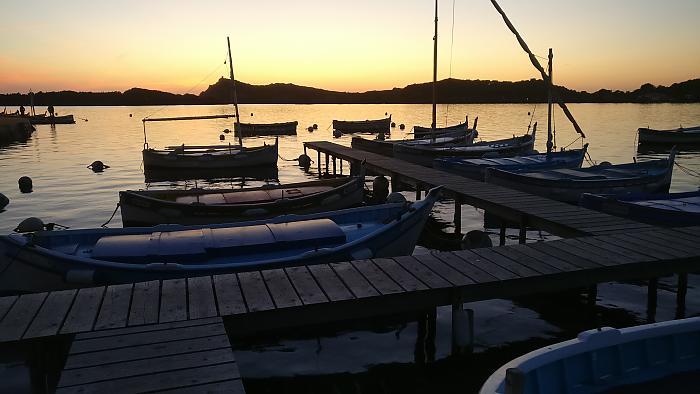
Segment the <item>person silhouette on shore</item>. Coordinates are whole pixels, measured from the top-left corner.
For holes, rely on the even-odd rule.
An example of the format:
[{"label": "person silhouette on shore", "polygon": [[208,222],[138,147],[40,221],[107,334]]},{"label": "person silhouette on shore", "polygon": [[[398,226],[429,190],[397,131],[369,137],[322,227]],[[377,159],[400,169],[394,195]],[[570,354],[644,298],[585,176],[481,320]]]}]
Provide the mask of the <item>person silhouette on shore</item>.
[{"label": "person silhouette on shore", "polygon": [[25,108],[24,106],[20,106],[19,111],[20,109],[20,113],[23,117],[25,114]]},{"label": "person silhouette on shore", "polygon": [[54,107],[51,105],[50,104],[47,108],[48,112],[51,117],[52,117],[56,116],[54,114]]}]

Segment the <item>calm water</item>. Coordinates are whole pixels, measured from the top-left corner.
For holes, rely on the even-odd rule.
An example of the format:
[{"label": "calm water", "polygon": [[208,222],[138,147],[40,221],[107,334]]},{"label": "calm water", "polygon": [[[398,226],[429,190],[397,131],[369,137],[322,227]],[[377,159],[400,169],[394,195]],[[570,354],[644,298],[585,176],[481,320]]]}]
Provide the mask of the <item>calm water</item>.
[{"label": "calm water", "polygon": [[[413,318],[400,318],[385,322],[360,322],[275,338],[237,344],[237,357],[250,392],[474,392],[487,375],[504,362],[520,354],[552,342],[572,338],[578,331],[596,326],[595,320],[577,313],[583,304],[577,293],[552,302],[551,297],[516,300],[495,300],[470,304],[476,311],[476,354],[467,358],[450,358],[450,309],[438,309],[435,363],[425,367],[414,362],[417,326]],[[57,108],[58,114],[73,113],[77,121],[75,125],[40,126],[29,141],[0,149],[0,191],[12,200],[0,217],[0,232],[10,232],[23,218],[34,216],[74,228],[99,226],[109,218],[117,203],[119,190],[141,188],[169,188],[229,186],[244,183],[239,179],[210,181],[183,181],[145,184],[141,166],[144,117],[220,114],[232,110],[223,106],[174,106],[166,107],[77,107]],[[637,127],[670,128],[700,124],[700,105],[574,104],[570,108],[588,136],[592,160],[620,163],[666,156],[666,153],[638,155],[635,138]],[[406,131],[392,129],[392,139],[404,138],[412,125],[430,124],[430,105],[241,105],[241,113],[251,122],[299,121],[298,136],[280,137],[280,157],[291,160],[301,154],[303,141],[330,140],[349,146],[351,137],[332,139],[331,119],[373,119],[391,113],[396,124],[406,123]],[[537,149],[544,151],[546,135],[546,106],[525,105],[453,105],[438,107],[438,125],[457,123],[469,115],[470,124],[478,115],[480,136],[486,140],[523,134],[532,120],[539,123]],[[602,324],[621,326],[637,324],[646,321],[644,284],[607,284],[599,287],[599,310]],[[150,147],[181,144],[217,144],[222,130],[233,127],[230,120],[150,123],[147,128]],[[674,318],[674,279],[669,277],[660,287],[657,321]],[[279,160],[278,180],[285,183],[314,178],[314,173],[305,173],[292,161]],[[558,146],[580,147],[581,143],[560,112],[555,113]],[[697,190],[700,180],[676,168],[671,191]],[[463,230],[483,229],[483,212],[463,206]],[[700,311],[697,278],[691,276],[687,311],[690,316]],[[700,153],[682,152],[678,160],[685,167],[700,172]],[[25,174],[34,180],[34,192],[22,195],[17,188],[17,179]],[[448,220],[452,215],[450,202],[436,205],[435,216]],[[112,167],[102,173],[94,173],[85,167],[97,159]],[[0,376],[21,376],[14,364],[4,364]],[[527,234],[530,241],[554,238],[534,231]],[[272,139],[246,139],[244,143],[251,147]],[[120,227],[119,212],[109,226]],[[311,133],[305,129],[316,122],[319,129]],[[245,185],[257,185],[266,181],[245,181]],[[236,143],[229,133],[227,141]]]}]

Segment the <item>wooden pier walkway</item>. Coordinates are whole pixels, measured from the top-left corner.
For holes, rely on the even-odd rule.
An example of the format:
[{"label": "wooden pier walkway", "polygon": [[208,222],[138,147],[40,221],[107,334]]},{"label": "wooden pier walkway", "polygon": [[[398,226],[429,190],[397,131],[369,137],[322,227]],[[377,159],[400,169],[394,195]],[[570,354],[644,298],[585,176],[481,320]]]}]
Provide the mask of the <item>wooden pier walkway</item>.
[{"label": "wooden pier walkway", "polygon": [[601,235],[651,229],[653,226],[538,196],[495,185],[474,180],[439,170],[411,163],[398,159],[356,149],[325,141],[303,143],[306,148],[318,151],[317,163],[321,172],[321,154],[326,154],[326,171],[329,172],[330,161],[336,169],[335,158],[352,163],[366,162],[365,166],[371,172],[392,177],[392,185],[406,184],[423,190],[440,185],[444,185],[443,194],[456,200],[457,205],[466,204],[483,209],[509,222],[518,224],[522,227],[531,226],[559,236],[566,237],[589,235]]}]

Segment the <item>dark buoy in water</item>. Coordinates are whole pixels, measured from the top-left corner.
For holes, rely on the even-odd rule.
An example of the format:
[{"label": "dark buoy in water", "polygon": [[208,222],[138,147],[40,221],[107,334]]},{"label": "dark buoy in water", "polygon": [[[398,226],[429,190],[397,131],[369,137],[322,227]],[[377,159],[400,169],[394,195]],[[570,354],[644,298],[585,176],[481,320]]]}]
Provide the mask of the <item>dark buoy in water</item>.
[{"label": "dark buoy in water", "polygon": [[222,133],[219,137],[220,141],[224,141],[225,139],[225,135],[223,134]]},{"label": "dark buoy in water", "polygon": [[340,138],[342,136],[342,132],[338,130],[334,130],[333,132],[333,136],[336,138]]},{"label": "dark buoy in water", "polygon": [[253,115],[252,111],[250,114],[251,118]]},{"label": "dark buoy in water", "polygon": [[102,162],[98,160],[96,161],[87,166],[94,172],[102,172],[109,167]]},{"label": "dark buoy in water", "polygon": [[9,198],[4,195],[5,194],[0,193],[0,211],[4,209],[9,203],[10,202]]},{"label": "dark buoy in water", "polygon": [[382,203],[386,201],[387,197],[389,194],[389,181],[383,176],[377,176],[373,181],[372,185],[373,197],[374,201],[378,203]]},{"label": "dark buoy in water", "polygon": [[19,225],[13,230],[16,232],[23,233],[28,232],[32,232],[44,230],[44,224],[42,220],[38,218],[34,217],[30,217],[26,219],[19,223]]},{"label": "dark buoy in water", "polygon": [[33,189],[33,183],[31,178],[27,176],[23,176],[19,178],[18,182],[19,188],[22,193],[31,193]]},{"label": "dark buoy in water", "polygon": [[390,123],[391,128],[395,128],[396,127],[396,123],[395,122],[391,122],[391,125]]},{"label": "dark buoy in water", "polygon": [[405,125],[404,124],[400,124],[399,126],[400,130],[404,130],[405,129]]},{"label": "dark buoy in water", "polygon": [[318,129],[318,125],[314,123],[312,127],[313,127],[314,130]]},{"label": "dark buoy in water", "polygon": [[305,154],[301,154],[297,159],[300,167],[307,168],[309,168],[311,164],[311,160],[309,156]]},{"label": "dark buoy in water", "polygon": [[133,114],[129,114],[129,117],[133,117]]},{"label": "dark buoy in water", "polygon": [[313,132],[314,128],[311,126],[310,125],[307,129],[307,131],[312,132]]},{"label": "dark buoy in water", "polygon": [[478,230],[473,230],[465,234],[461,241],[461,245],[462,249],[471,249],[493,247],[492,242],[489,236],[485,232]]},{"label": "dark buoy in water", "polygon": [[226,134],[231,133],[231,130],[227,128],[222,131],[222,132]]}]

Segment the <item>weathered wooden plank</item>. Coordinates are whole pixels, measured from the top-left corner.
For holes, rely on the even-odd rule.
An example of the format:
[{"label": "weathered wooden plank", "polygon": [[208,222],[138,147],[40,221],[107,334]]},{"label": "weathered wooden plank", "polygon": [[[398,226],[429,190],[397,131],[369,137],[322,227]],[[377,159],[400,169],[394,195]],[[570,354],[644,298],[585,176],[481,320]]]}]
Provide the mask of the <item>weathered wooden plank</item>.
[{"label": "weathered wooden plank", "polygon": [[518,278],[518,275],[504,268],[481,255],[475,252],[476,248],[472,250],[465,250],[453,252],[459,257],[467,261],[471,264],[488,273],[499,280],[509,280]]},{"label": "weathered wooden plank", "polygon": [[74,298],[78,291],[74,289],[72,290],[64,290],[49,293],[44,303],[24,335],[24,339],[55,335],[58,331],[69,310]]},{"label": "weathered wooden plank", "polygon": [[420,263],[417,259],[412,256],[401,256],[393,258],[399,265],[431,288],[439,288],[452,287],[452,284],[434,272],[424,265]]},{"label": "weathered wooden plank", "polygon": [[165,331],[188,327],[201,326],[221,322],[220,317],[213,317],[194,320],[184,320],[158,324],[132,326],[121,328],[86,332],[80,333],[75,336],[75,340],[82,340],[96,338],[102,338],[117,335],[122,335],[145,332],[158,331]]},{"label": "weathered wooden plank", "polygon": [[275,306],[262,278],[260,272],[255,271],[253,272],[238,273],[238,278],[249,311],[252,312],[271,310],[275,308]]},{"label": "weathered wooden plank", "polygon": [[60,331],[62,334],[66,334],[92,330],[93,325],[102,301],[102,296],[106,287],[97,287],[95,288],[88,288],[80,289],[66,318]]},{"label": "weathered wooden plank", "polygon": [[534,243],[527,244],[509,245],[508,248],[542,262],[552,267],[561,271],[567,271],[565,272],[580,270],[579,266],[572,264],[565,260],[541,252],[531,247]]},{"label": "weathered wooden plank", "polygon": [[[498,281],[498,279],[489,273],[472,264],[459,256],[454,252],[447,252],[443,253],[439,253],[434,255],[451,267],[455,269],[471,279],[476,283],[484,283]],[[480,259],[480,257],[471,253],[467,254],[471,258],[476,258]]]},{"label": "weathered wooden plank", "polygon": [[210,276],[202,276],[204,277],[187,278],[188,298],[189,306],[188,304],[189,318],[192,319],[196,319],[217,316],[217,308],[212,281]]},{"label": "weathered wooden plank", "polygon": [[379,295],[379,292],[348,262],[344,262],[340,263],[334,263],[330,264],[331,267],[347,287],[353,293],[355,297],[360,298],[375,296]]},{"label": "weathered wooden plank", "polygon": [[301,300],[283,269],[262,270],[263,277],[275,304],[277,308],[284,308],[304,305]]},{"label": "weathered wooden plank", "polygon": [[415,291],[428,289],[428,287],[404,269],[393,260],[388,258],[379,258],[372,261],[395,282],[401,286],[405,291]]},{"label": "weathered wooden plank", "polygon": [[94,329],[99,330],[122,327],[126,326],[128,318],[130,299],[131,301],[132,284],[121,284],[117,285],[108,286],[104,295],[102,305],[95,324]]},{"label": "weathered wooden plank", "polygon": [[598,268],[602,266],[589,260],[585,259],[573,254],[565,252],[557,248],[553,247],[549,244],[556,241],[552,241],[550,242],[541,242],[533,243],[529,244],[531,248],[543,253],[568,262],[576,265],[581,268]]},{"label": "weathered wooden plank", "polygon": [[21,339],[26,330],[47,296],[47,292],[21,295],[8,312],[0,324],[0,342],[15,341]]},{"label": "weathered wooden plank", "polygon": [[303,266],[299,267],[292,267],[284,268],[287,274],[302,302],[306,305],[329,302],[327,298],[307,268]]},{"label": "weathered wooden plank", "polygon": [[186,279],[171,279],[169,280],[163,280],[161,287],[161,300],[159,316],[159,322],[163,323],[187,319],[187,304],[186,283]]},{"label": "weathered wooden plank", "polygon": [[376,289],[382,294],[393,294],[403,292],[403,289],[380,269],[370,260],[361,260],[359,261],[352,261],[351,263],[373,286]]},{"label": "weathered wooden plank", "polygon": [[494,248],[493,247],[492,251],[525,266],[535,270],[543,274],[550,274],[562,272],[558,269],[517,251],[517,250],[507,246]]},{"label": "weathered wooden plank", "polygon": [[615,262],[615,265],[635,262],[635,259],[627,255],[623,255],[609,250],[609,249],[593,245],[574,238],[575,239],[567,239],[567,245],[576,248],[580,251],[579,256],[582,253],[588,254],[588,253],[599,256],[603,256],[606,258]]},{"label": "weathered wooden plank", "polygon": [[470,250],[480,256],[491,261],[501,267],[513,273],[518,277],[538,276],[540,273],[534,269],[526,266],[497,253],[490,249],[482,248]]},{"label": "weathered wooden plank", "polygon": [[685,255],[681,253],[677,253],[675,250],[663,247],[657,244],[651,244],[645,241],[642,241],[637,238],[623,234],[610,235],[611,240],[619,241],[620,246],[637,250],[661,260],[670,260],[685,257]]},{"label": "weathered wooden plank", "polygon": [[212,278],[215,286],[220,316],[225,316],[246,313],[247,309],[245,303],[240,287],[237,276],[234,274],[226,274],[222,275],[217,275]]},{"label": "weathered wooden plank", "polygon": [[666,247],[670,244],[674,245],[670,250],[676,250],[683,253],[683,256],[697,256],[700,252],[700,243],[696,242],[688,242],[681,238],[672,236],[661,231],[647,232],[635,233],[634,237],[641,240],[646,241],[650,244],[659,245]]},{"label": "weathered wooden plank", "polygon": [[166,390],[158,391],[158,394],[189,394],[212,393],[241,394],[245,394],[245,390],[241,379],[239,378],[218,382],[178,388],[170,390]]},{"label": "weathered wooden plank", "polygon": [[0,323],[4,317],[18,298],[18,296],[6,296],[4,297],[0,297]]},{"label": "weathered wooden plank", "polygon": [[160,281],[154,280],[152,281],[135,283],[134,285],[128,323],[130,326],[134,325],[153,324],[158,322],[159,315],[160,295]]},{"label": "weathered wooden plank", "polygon": [[653,261],[654,258],[637,252],[622,248],[615,244],[606,243],[599,237],[583,237],[575,239],[583,245],[590,245],[602,249],[609,251],[610,253],[614,253],[615,256],[624,256],[628,257],[636,262],[644,262]]},{"label": "weathered wooden plank", "polygon": [[547,245],[553,248],[558,249],[562,252],[567,253],[592,262],[601,266],[610,266],[619,265],[619,260],[616,261],[613,255],[603,250],[594,247],[586,248],[581,248],[567,240],[563,241],[551,242]]},{"label": "weathered wooden plank", "polygon": [[456,286],[461,286],[475,283],[472,279],[464,275],[450,266],[444,263],[433,254],[418,255],[414,256],[420,263],[424,265],[444,279]]},{"label": "weathered wooden plank", "polygon": [[338,277],[334,271],[328,265],[322,264],[318,265],[307,266],[309,270],[316,280],[328,298],[332,301],[338,301],[351,299],[355,298],[351,292]]}]

